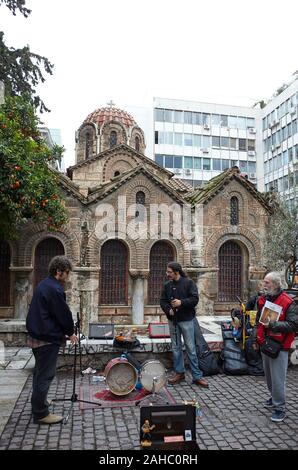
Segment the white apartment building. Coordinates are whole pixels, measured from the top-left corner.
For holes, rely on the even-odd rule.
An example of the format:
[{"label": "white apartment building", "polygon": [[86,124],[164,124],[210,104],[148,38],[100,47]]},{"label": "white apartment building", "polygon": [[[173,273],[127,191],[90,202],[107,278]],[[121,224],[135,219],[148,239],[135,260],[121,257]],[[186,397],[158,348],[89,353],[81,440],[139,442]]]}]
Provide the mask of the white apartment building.
[{"label": "white apartment building", "polygon": [[261,127],[261,113],[259,109],[244,107],[188,101],[172,99],[154,98],[154,149],[155,161],[160,165],[172,171],[180,178],[186,181],[195,187],[203,184],[226,169],[236,165],[254,183],[263,176],[262,160]]},{"label": "white apartment building", "polygon": [[263,153],[264,175],[263,180],[258,181],[258,188],[262,191],[276,190],[286,200],[298,202],[298,141],[297,122],[298,100],[298,79],[296,79],[277,96],[270,101],[265,108],[262,109],[262,131]]},{"label": "white apartment building", "polygon": [[[44,126],[39,126],[39,130],[42,136],[49,148],[51,148],[56,144],[60,146],[62,146],[62,142],[61,133],[60,129],[58,129],[48,128]],[[61,160],[62,161],[59,161],[51,162],[51,165],[57,170],[61,172],[65,172],[65,161],[63,156]]]}]

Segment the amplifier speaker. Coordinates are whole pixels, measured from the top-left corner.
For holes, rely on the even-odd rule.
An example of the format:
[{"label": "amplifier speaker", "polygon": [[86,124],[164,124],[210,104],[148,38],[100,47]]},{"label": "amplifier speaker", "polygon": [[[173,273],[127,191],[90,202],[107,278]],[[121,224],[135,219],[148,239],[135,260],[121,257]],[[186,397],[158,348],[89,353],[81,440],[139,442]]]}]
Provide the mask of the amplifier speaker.
[{"label": "amplifier speaker", "polygon": [[149,326],[149,337],[152,338],[170,338],[169,326],[168,323],[164,322],[165,323],[150,323]]},{"label": "amplifier speaker", "polygon": [[89,326],[89,338],[92,339],[109,339],[113,340],[114,338],[114,325],[112,324],[91,323],[90,323]]}]

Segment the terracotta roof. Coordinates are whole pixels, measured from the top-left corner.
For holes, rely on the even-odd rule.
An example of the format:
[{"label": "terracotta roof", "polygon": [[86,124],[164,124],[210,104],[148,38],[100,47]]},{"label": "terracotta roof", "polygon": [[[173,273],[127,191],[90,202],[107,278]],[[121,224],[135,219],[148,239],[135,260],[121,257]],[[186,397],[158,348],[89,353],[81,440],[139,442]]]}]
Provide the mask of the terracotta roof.
[{"label": "terracotta roof", "polygon": [[137,124],[133,117],[125,111],[117,108],[111,107],[103,107],[105,108],[100,108],[94,111],[88,115],[84,121],[84,124],[90,122],[97,124],[98,127],[100,127],[106,122],[114,121],[118,121],[126,127],[132,127],[137,125]]},{"label": "terracotta roof", "polygon": [[174,178],[172,178],[169,182],[170,185],[176,190],[180,192],[188,193],[193,192],[193,188],[191,185],[180,179]]}]

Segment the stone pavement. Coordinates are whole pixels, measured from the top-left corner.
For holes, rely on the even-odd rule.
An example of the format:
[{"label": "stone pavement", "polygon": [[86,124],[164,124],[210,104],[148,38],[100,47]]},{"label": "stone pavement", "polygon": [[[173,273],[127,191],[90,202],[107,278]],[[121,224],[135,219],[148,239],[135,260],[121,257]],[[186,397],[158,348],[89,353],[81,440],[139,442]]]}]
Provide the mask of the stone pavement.
[{"label": "stone pavement", "polygon": [[[9,449],[81,449],[114,450],[139,449],[139,408],[135,407],[80,409],[79,402],[74,404],[68,423],[49,426],[38,426],[33,424],[30,411],[30,398],[32,379],[31,375],[33,363],[29,348],[7,348],[5,369],[0,370],[0,421],[3,430],[0,440],[0,450]],[[189,372],[186,381],[169,388],[178,403],[196,398],[200,403],[203,414],[202,418],[197,418],[197,441],[201,449],[293,449],[298,450],[298,404],[297,400],[298,378],[298,367],[291,367],[288,374],[287,397],[287,416],[285,422],[277,424],[270,421],[270,411],[261,406],[267,395],[263,377],[241,376],[232,377],[221,374],[208,378],[210,389],[202,389],[192,384]],[[50,389],[49,398],[69,398],[72,393],[72,374],[59,371]],[[66,413],[69,407],[69,402],[56,402],[53,407],[54,413]],[[78,376],[77,393],[80,381],[89,380]]]}]

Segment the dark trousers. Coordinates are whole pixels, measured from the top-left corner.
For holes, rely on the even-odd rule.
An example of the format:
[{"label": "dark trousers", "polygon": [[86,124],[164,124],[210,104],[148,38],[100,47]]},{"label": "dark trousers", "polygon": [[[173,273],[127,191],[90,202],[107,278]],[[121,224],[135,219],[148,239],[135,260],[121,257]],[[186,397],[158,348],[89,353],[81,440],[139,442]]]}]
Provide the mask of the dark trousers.
[{"label": "dark trousers", "polygon": [[47,401],[47,396],[49,388],[56,372],[56,367],[59,349],[59,345],[51,344],[50,345],[46,345],[33,349],[33,353],[35,358],[35,366],[33,376],[33,388],[31,400],[32,411],[34,420],[42,419],[48,415],[49,411]]}]

